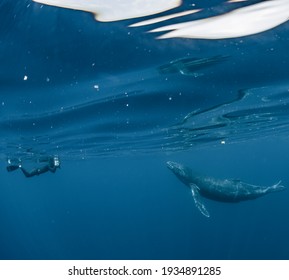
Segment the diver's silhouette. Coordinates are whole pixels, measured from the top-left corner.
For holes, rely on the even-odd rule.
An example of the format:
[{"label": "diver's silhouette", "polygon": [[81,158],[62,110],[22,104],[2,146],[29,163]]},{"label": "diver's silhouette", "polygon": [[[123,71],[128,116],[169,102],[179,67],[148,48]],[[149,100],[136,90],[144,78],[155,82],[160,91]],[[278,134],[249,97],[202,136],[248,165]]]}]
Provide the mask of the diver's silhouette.
[{"label": "diver's silhouette", "polygon": [[7,170],[9,172],[19,169],[18,168],[22,170],[23,174],[27,177],[31,177],[45,173],[49,171],[53,173],[55,173],[57,168],[60,168],[60,162],[58,157],[56,156],[45,156],[47,157],[42,157],[37,160],[37,162],[41,166],[28,170],[27,168],[23,167],[21,159],[8,159],[8,163]]}]

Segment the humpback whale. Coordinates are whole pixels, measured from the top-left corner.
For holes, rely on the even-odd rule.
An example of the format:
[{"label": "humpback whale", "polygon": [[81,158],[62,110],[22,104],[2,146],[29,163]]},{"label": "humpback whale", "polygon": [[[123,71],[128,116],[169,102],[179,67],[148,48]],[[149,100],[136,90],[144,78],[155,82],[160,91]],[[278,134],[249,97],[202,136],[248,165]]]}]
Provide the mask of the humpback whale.
[{"label": "humpback whale", "polygon": [[286,188],[282,185],[281,186],[281,181],[271,186],[261,186],[249,184],[236,179],[218,179],[206,176],[193,172],[190,168],[176,162],[168,161],[167,166],[182,182],[190,188],[196,206],[203,215],[207,217],[211,217],[201,200],[201,196],[209,199],[224,202],[239,202],[241,201],[255,199],[269,193],[274,192],[281,191]]}]

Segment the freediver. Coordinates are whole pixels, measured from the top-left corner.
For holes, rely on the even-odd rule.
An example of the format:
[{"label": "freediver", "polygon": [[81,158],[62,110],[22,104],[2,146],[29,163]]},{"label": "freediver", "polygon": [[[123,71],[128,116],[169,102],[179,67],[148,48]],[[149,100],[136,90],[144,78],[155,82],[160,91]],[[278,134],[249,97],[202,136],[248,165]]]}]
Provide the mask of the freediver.
[{"label": "freediver", "polygon": [[8,163],[7,170],[9,172],[16,170],[19,168],[22,170],[23,174],[27,177],[31,177],[45,173],[49,171],[53,173],[55,173],[57,168],[60,168],[60,161],[58,157],[59,156],[49,156],[45,157],[42,157],[37,160],[37,163],[41,163],[39,167],[31,168],[33,169],[29,170],[23,166],[21,159],[8,159]]}]

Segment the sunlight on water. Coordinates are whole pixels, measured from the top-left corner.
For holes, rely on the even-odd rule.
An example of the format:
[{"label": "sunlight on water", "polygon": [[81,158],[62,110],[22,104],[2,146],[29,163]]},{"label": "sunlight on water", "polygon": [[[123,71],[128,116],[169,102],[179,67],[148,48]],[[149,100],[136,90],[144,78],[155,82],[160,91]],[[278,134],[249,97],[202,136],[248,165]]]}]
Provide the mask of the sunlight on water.
[{"label": "sunlight on water", "polygon": [[144,21],[135,23],[135,24],[130,25],[130,27],[138,27],[153,24],[164,21],[178,17],[179,17],[191,14],[196,13],[202,10],[191,10],[187,11],[173,14],[167,16],[159,17]]},{"label": "sunlight on water", "polygon": [[[88,22],[81,20],[71,27],[66,17],[60,21],[53,21],[46,26],[45,44],[37,40],[35,50],[27,43],[27,58],[18,74],[14,76],[14,71],[7,72],[7,81],[2,77],[1,107],[0,114],[1,141],[0,156],[4,158],[9,154],[24,154],[33,152],[57,154],[64,158],[91,158],[101,156],[115,156],[139,153],[149,153],[178,151],[208,144],[223,145],[261,137],[268,137],[271,133],[283,135],[288,129],[288,83],[286,74],[279,65],[286,65],[288,58],[280,55],[271,44],[266,45],[261,52],[256,53],[254,43],[251,52],[247,55],[244,41],[208,41],[215,45],[210,46],[193,40],[175,41],[158,41],[153,37],[143,42],[143,38],[150,35],[140,32],[141,39],[124,31],[125,26],[111,30],[110,22],[102,25],[106,32],[98,31],[99,24],[88,18]],[[288,19],[288,0],[275,0],[249,5],[218,16],[161,27],[153,31],[163,31],[176,30],[161,36],[174,37],[177,33],[185,37],[193,31],[205,38],[224,38],[248,35],[269,29]],[[95,13],[98,20],[114,21],[158,13],[181,5],[181,1],[131,1],[113,1],[106,3],[102,1],[48,0],[37,0],[37,2]],[[182,20],[184,16],[201,16],[205,9],[187,10],[139,21],[131,25],[135,27]],[[34,3],[35,7],[41,7],[34,15],[52,17],[51,10]],[[76,37],[75,41],[71,41],[70,35],[62,35],[68,30]],[[43,70],[31,71],[34,62],[39,70],[44,65]],[[38,26],[38,18],[33,18],[32,26]],[[231,6],[224,2],[217,11],[224,11],[224,5]],[[263,68],[265,62],[275,70]],[[17,60],[13,70],[22,62]],[[61,79],[65,66],[67,74]],[[56,33],[58,39],[50,43]],[[28,30],[27,34],[33,38],[33,34]],[[282,51],[283,43],[277,46]],[[112,43],[117,36],[121,39]],[[99,36],[91,36],[93,31]],[[196,7],[191,2],[189,7]],[[58,30],[61,25],[64,31]],[[102,35],[102,41],[97,38]],[[123,61],[122,54],[126,55]]]},{"label": "sunlight on water", "polygon": [[271,0],[241,8],[232,11],[226,14],[208,18],[172,25],[166,26],[152,30],[151,32],[159,32],[175,30],[159,37],[161,39],[178,37],[187,38],[216,39],[220,39],[241,37],[259,33],[273,28],[287,21],[289,17],[289,0]]},{"label": "sunlight on water", "polygon": [[[158,37],[159,39],[176,38],[220,39],[241,37],[259,33],[273,28],[289,20],[289,0],[270,0],[236,9],[227,13],[212,17],[164,26],[152,30],[149,32],[160,32],[171,31]],[[110,1],[109,4],[99,0],[89,1],[65,0],[32,0],[36,2],[54,6],[85,11],[95,14],[95,18],[100,21],[114,21],[134,18],[152,15],[172,9],[181,5],[181,1],[174,0],[166,1],[167,0],[159,1]],[[133,24],[130,27],[135,27],[152,24],[183,16],[200,11],[201,10],[193,10],[151,19]],[[246,2],[243,0],[234,0],[227,3],[242,2]]]},{"label": "sunlight on water", "polygon": [[74,0],[33,0],[34,2],[66,8],[85,11],[95,14],[95,18],[100,21],[114,21],[127,19],[151,15],[169,10],[170,9],[180,6],[181,2],[180,0],[161,0],[157,1],[151,0],[138,0],[134,1],[126,0],[113,0],[108,1],[98,0],[88,0],[84,1]]}]

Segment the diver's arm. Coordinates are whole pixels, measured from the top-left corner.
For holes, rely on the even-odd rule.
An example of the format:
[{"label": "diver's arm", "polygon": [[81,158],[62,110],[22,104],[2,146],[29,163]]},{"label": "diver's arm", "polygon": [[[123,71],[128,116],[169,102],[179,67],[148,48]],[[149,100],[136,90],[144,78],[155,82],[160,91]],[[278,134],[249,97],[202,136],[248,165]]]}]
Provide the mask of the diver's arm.
[{"label": "diver's arm", "polygon": [[57,168],[55,166],[53,167],[49,167],[49,170],[53,173],[55,173]]}]

